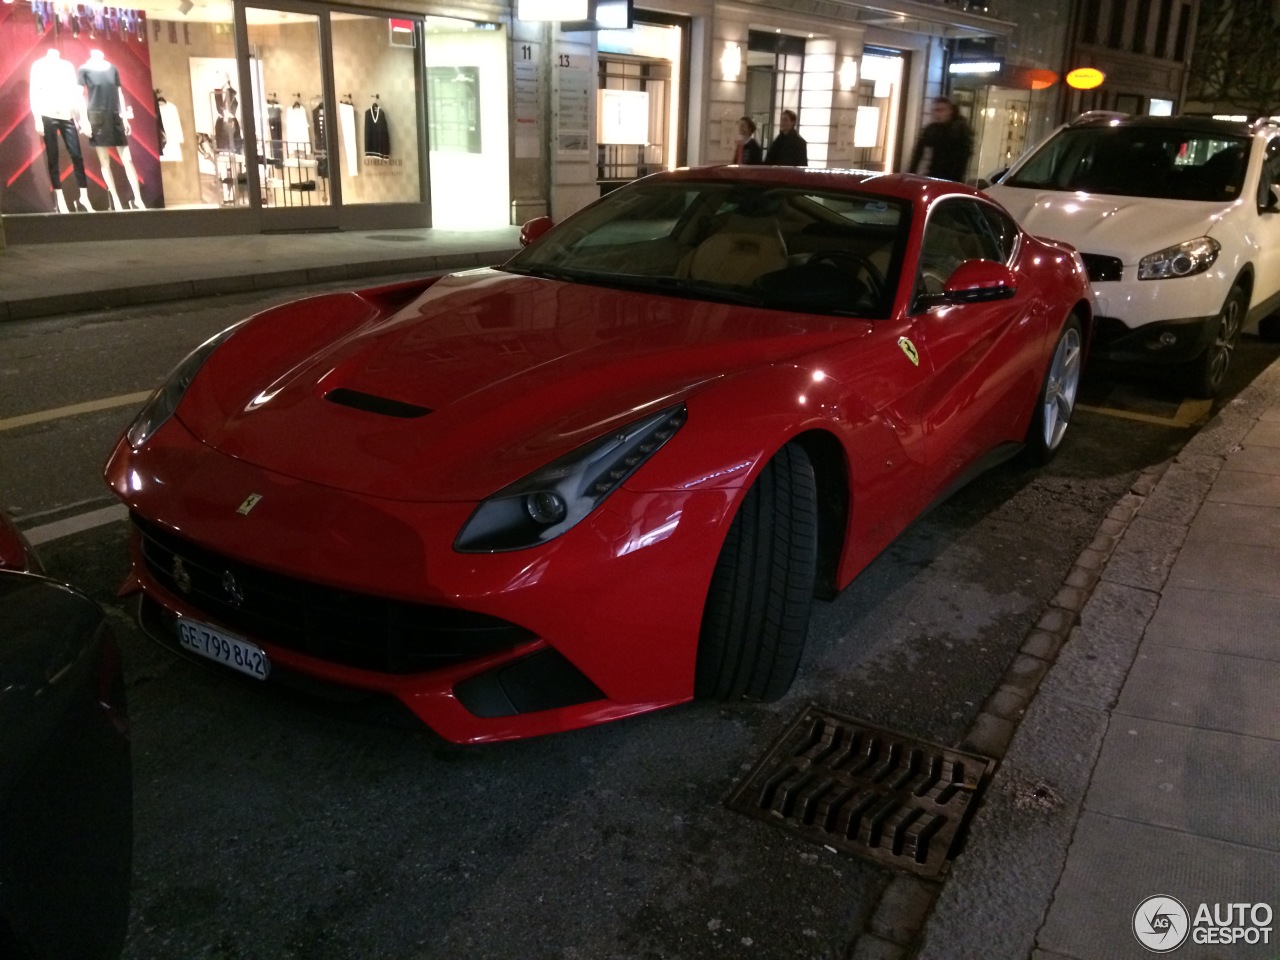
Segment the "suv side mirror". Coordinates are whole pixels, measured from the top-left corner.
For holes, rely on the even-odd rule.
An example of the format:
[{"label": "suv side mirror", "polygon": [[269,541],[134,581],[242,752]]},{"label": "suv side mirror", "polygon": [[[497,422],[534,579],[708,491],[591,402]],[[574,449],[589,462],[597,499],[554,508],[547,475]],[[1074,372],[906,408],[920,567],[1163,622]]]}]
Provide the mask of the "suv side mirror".
[{"label": "suv side mirror", "polygon": [[550,216],[542,216],[529,220],[523,224],[520,231],[519,240],[522,247],[527,247],[551,229],[555,223]]}]

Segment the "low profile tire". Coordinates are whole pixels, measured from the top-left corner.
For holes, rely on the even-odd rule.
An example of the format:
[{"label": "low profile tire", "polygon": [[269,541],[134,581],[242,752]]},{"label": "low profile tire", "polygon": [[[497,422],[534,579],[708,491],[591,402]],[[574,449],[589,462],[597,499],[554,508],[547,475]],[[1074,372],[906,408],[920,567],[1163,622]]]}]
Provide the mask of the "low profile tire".
[{"label": "low profile tire", "polygon": [[1245,291],[1238,285],[1232,287],[1216,320],[1213,340],[1200,357],[1191,362],[1186,379],[1186,391],[1193,397],[1207,399],[1215,397],[1223,386],[1241,331],[1248,306],[1248,301]]},{"label": "low profile tire", "polygon": [[1083,364],[1083,330],[1079,318],[1073,314],[1066,321],[1056,344],[1038,396],[1026,439],[1026,452],[1035,463],[1044,464],[1052,458],[1061,444],[1075,407]]},{"label": "low profile tire", "polygon": [[703,617],[695,675],[695,696],[707,699],[773,701],[785,694],[795,677],[808,629],[817,565],[817,508],[815,476],[809,457],[800,446],[789,443],[764,468],[743,501],[731,525],[714,570]]}]

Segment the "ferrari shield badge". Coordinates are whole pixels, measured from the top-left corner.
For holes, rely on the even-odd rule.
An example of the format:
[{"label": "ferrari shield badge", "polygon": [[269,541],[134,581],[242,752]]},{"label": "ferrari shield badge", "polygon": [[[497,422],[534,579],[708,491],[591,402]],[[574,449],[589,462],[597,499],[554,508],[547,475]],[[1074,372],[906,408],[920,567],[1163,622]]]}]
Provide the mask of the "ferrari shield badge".
[{"label": "ferrari shield badge", "polygon": [[[914,366],[919,366],[919,357],[918,352],[911,340],[904,336],[899,338],[897,342],[899,346]],[[242,513],[247,511],[242,508]]]},{"label": "ferrari shield badge", "polygon": [[246,498],[237,509],[237,513],[241,515],[248,515],[262,498],[262,495],[252,493]]}]

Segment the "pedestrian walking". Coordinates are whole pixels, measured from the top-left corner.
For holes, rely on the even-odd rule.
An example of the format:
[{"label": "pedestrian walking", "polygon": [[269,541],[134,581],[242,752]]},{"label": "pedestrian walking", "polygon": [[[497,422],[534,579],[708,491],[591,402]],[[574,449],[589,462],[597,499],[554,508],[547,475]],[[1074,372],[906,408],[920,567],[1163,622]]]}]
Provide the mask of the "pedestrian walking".
[{"label": "pedestrian walking", "polygon": [[932,120],[923,130],[917,139],[908,172],[918,172],[930,177],[960,182],[964,181],[972,147],[972,134],[966,121],[960,115],[955,103],[947,97],[936,97],[932,106]]},{"label": "pedestrian walking", "polygon": [[740,165],[757,165],[763,163],[763,150],[761,145],[755,137],[756,125],[750,117],[744,116],[738,120],[737,128],[739,136],[735,148],[734,163]]},{"label": "pedestrian walking", "polygon": [[796,131],[797,117],[795,111],[783,110],[780,116],[780,132],[769,147],[764,163],[770,165],[807,166],[807,141]]}]

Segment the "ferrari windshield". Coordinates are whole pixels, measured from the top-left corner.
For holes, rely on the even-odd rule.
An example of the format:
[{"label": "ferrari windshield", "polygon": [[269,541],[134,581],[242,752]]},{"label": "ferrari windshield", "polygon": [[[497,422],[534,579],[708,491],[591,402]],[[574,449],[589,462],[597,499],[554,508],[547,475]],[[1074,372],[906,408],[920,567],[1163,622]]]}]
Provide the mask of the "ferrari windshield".
[{"label": "ferrari windshield", "polygon": [[869,317],[888,316],[901,265],[909,216],[908,203],[869,194],[812,191],[796,187],[726,181],[659,181],[624,187],[549,232],[506,264],[506,270],[549,278],[780,309]]},{"label": "ferrari windshield", "polygon": [[1063,129],[1001,183],[1006,186],[1142,197],[1226,202],[1237,199],[1241,193],[1249,142],[1247,138],[1166,128],[1116,125]]}]

